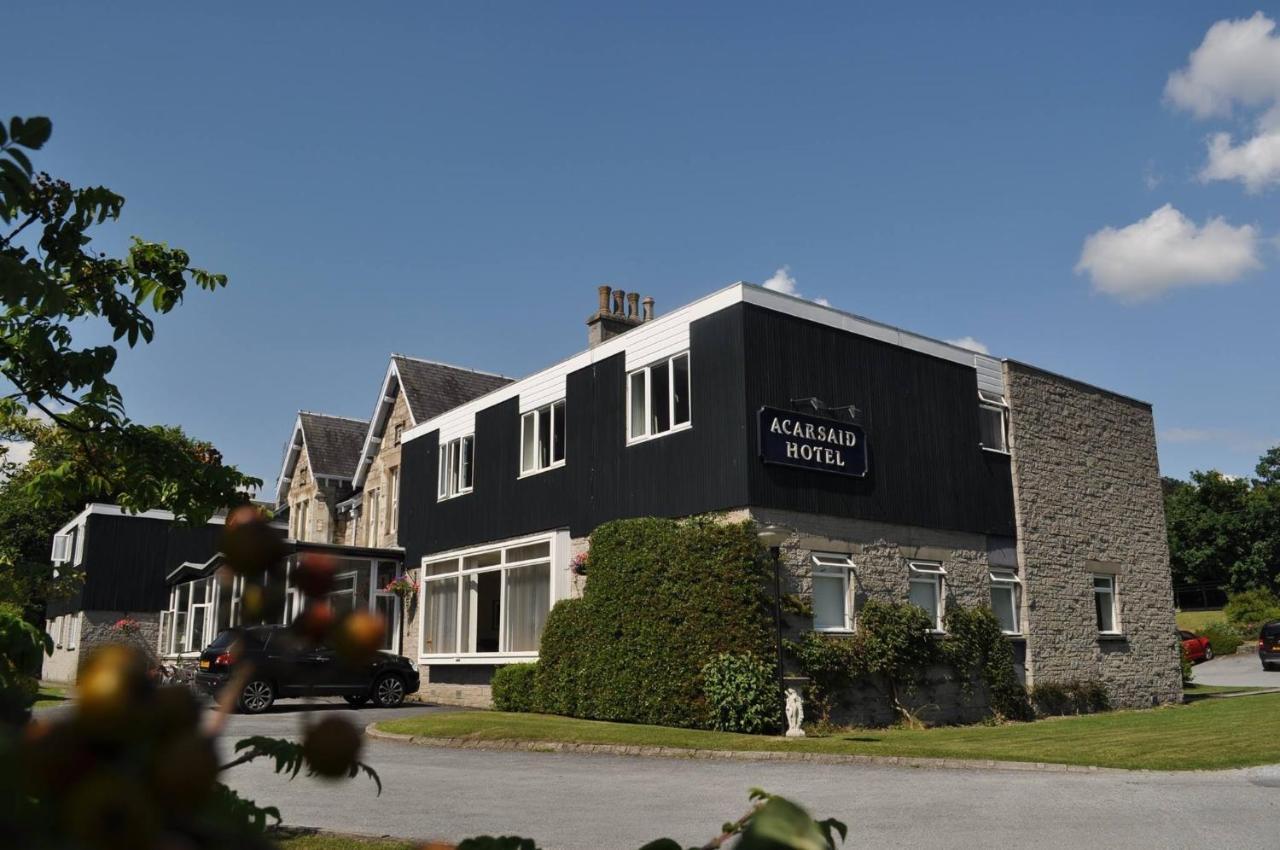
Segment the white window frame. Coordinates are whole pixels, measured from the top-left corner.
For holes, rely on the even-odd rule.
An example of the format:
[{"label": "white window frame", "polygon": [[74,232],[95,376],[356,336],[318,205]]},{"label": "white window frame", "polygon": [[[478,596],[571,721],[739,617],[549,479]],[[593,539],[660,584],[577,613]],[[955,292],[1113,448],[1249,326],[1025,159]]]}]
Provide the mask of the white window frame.
[{"label": "white window frame", "polygon": [[[1021,614],[1022,596],[1022,582],[1016,571],[1009,569],[991,569],[989,576],[993,591],[997,586],[1008,588],[1011,592],[1011,603],[1014,627],[1013,632],[1002,629],[1002,633],[1009,635],[1020,635],[1024,634]],[[995,609],[995,601],[993,595],[992,600],[993,612]]]},{"label": "white window frame", "polygon": [[1009,416],[1009,408],[1004,398],[996,394],[979,390],[979,410],[994,410],[1000,415],[1002,445],[998,447],[986,445],[980,441],[979,445],[983,450],[1005,455],[1009,454],[1008,428]]},{"label": "white window frame", "polygon": [[[523,478],[565,465],[567,456],[564,434],[557,434],[555,426],[555,409],[559,407],[567,413],[565,398],[553,402],[521,414],[520,439],[520,458],[519,477]],[[547,454],[549,459],[548,465],[540,465],[540,447],[542,439],[540,422],[543,411],[547,413],[551,428]],[[535,456],[530,464],[525,455],[526,431],[532,427]],[[555,457],[555,449],[558,444],[562,455],[558,461]]]},{"label": "white window frame", "polygon": [[389,532],[395,534],[398,530],[398,519],[400,488],[400,466],[390,468],[389,474],[389,487],[390,491],[389,510]]},{"label": "white window frame", "polygon": [[[438,501],[454,498],[473,492],[474,486],[475,442],[474,433],[454,438],[440,445],[438,453]],[[466,452],[462,450],[465,443],[471,446],[471,462],[466,465]],[[454,458],[458,459],[456,480],[454,474]],[[462,486],[465,478],[468,482],[466,486]]]},{"label": "white window frame", "polygon": [[53,539],[51,558],[52,563],[57,564],[63,564],[69,562],[71,555],[71,538],[69,534],[56,534]]},{"label": "white window frame", "polygon": [[856,630],[856,609],[854,595],[856,583],[853,573],[855,565],[850,555],[827,553],[811,553],[811,570],[813,576],[836,577],[842,581],[842,594],[844,614],[844,626],[821,626],[816,625],[816,617],[813,627],[813,631],[832,633],[848,633]]},{"label": "white window frame", "polygon": [[940,634],[944,632],[944,627],[946,608],[946,571],[944,566],[938,562],[912,560],[908,562],[909,574],[909,584],[930,582],[933,586],[937,601],[936,608],[936,620],[931,631]]},{"label": "white window frame", "polygon": [[[1123,634],[1120,612],[1119,589],[1118,576],[1108,573],[1090,573],[1090,583],[1095,601],[1095,622],[1096,614],[1097,596],[1102,595],[1109,595],[1113,629],[1109,630],[1103,630],[1098,623],[1098,630],[1100,635],[1118,635]],[[1104,590],[1097,587],[1097,582],[1100,579],[1106,580],[1109,584],[1108,588]]]},{"label": "white window frame", "polygon": [[[506,652],[508,607],[506,603],[507,583],[505,575],[500,582],[499,634],[499,652],[468,652],[428,653],[425,649],[426,634],[429,630],[427,590],[431,582],[458,581],[463,577],[486,572],[506,571],[547,563],[549,572],[548,614],[560,596],[558,592],[561,583],[559,575],[567,565],[567,535],[557,532],[514,539],[461,550],[422,556],[420,572],[418,606],[421,623],[418,632],[419,663],[484,664],[537,661],[538,651]],[[507,551],[546,542],[549,548],[547,557],[513,561],[507,559]],[[463,630],[462,607],[469,604],[466,588],[458,587],[455,646],[462,647],[466,642]],[[500,557],[498,564],[463,569],[464,559],[499,551]],[[457,562],[457,570],[428,576],[426,567],[451,560]],[[473,628],[476,620],[473,616],[470,621]]]},{"label": "white window frame", "polygon": [[[626,443],[629,445],[663,437],[667,435],[692,428],[692,369],[690,352],[686,350],[626,373],[626,409],[625,414]],[[668,370],[668,380],[667,399],[669,428],[664,431],[652,432],[653,393],[652,386],[652,369],[665,364]],[[677,424],[675,415],[676,399],[674,375],[674,361],[685,358],[689,385],[686,389],[689,403],[689,420]],[[632,433],[632,408],[633,404],[632,391],[632,377],[638,374],[644,374],[645,398],[644,423],[646,432],[637,435]]]},{"label": "white window frame", "polygon": [[72,563],[75,566],[79,566],[83,561],[85,543],[85,539],[87,531],[87,522],[73,527],[74,541]]}]

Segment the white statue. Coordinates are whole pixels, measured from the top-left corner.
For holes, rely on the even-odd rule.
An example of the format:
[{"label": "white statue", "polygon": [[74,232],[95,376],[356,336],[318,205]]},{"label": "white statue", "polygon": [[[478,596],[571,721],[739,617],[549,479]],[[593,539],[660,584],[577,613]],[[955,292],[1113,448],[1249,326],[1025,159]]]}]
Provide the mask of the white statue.
[{"label": "white statue", "polygon": [[801,727],[804,719],[804,715],[802,699],[798,691],[794,688],[787,688],[786,693],[786,700],[785,709],[788,728],[785,733],[786,737],[804,737],[805,733]]}]

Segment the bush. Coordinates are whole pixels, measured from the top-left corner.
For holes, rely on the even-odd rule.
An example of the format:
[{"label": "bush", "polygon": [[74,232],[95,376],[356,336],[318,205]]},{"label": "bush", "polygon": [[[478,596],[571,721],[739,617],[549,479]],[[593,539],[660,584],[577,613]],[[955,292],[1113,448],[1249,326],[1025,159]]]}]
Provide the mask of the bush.
[{"label": "bush", "polygon": [[782,696],[778,686],[776,664],[770,664],[751,654],[720,653],[702,668],[704,694],[710,711],[712,728],[721,731],[760,734],[779,731],[783,709]]},{"label": "bush", "polygon": [[1010,720],[1029,720],[1033,715],[1026,691],[1015,673],[1013,644],[1003,632],[994,613],[987,607],[966,608],[957,605],[947,609],[945,621],[948,638],[943,644],[944,655],[961,676],[966,686],[974,678],[980,678],[986,685],[992,710],[998,718]]},{"label": "bush", "polygon": [[678,521],[654,518],[618,520],[601,525],[592,533],[586,585],[582,598],[560,602],[553,609],[543,633],[535,692],[539,710],[594,719],[708,728],[714,717],[704,691],[703,668],[721,652],[752,653],[760,658],[772,657],[772,568],[758,544],[753,523],[726,524],[705,518]]},{"label": "bush", "polygon": [[1262,588],[1232,594],[1223,610],[1229,621],[1242,636],[1256,637],[1262,624],[1268,621],[1280,618],[1280,599],[1270,590]]},{"label": "bush", "polygon": [[494,706],[497,710],[512,712],[536,712],[535,687],[536,664],[531,663],[505,665],[496,670],[491,681],[491,687]]},{"label": "bush", "polygon": [[20,613],[10,608],[0,609],[0,724],[21,725],[30,717],[30,708],[38,691],[38,677],[29,673],[33,668],[38,670],[42,657],[52,651],[52,639],[23,619]]},{"label": "bush", "polygon": [[1088,679],[1060,683],[1050,682],[1039,683],[1030,690],[1029,698],[1036,715],[1040,717],[1096,713],[1110,709],[1110,701],[1104,684],[1100,680]]},{"label": "bush", "polygon": [[1194,676],[1193,665],[1184,645],[1180,642],[1179,647],[1181,675],[1182,683],[1184,687],[1192,683]]},{"label": "bush", "polygon": [[1201,634],[1209,639],[1211,647],[1215,656],[1233,655],[1244,641],[1241,636],[1234,627],[1227,623],[1219,621],[1210,624],[1203,629]]},{"label": "bush", "polygon": [[808,680],[805,690],[806,711],[820,727],[827,725],[841,693],[866,673],[861,651],[861,633],[853,635],[827,634],[809,630],[796,642],[787,642],[786,649]]}]

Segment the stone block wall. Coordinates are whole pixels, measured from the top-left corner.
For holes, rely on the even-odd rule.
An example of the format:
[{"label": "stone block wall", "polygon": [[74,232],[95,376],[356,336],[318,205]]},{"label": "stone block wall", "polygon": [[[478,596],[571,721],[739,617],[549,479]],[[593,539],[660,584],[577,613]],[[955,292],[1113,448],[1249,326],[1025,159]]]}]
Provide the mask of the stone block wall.
[{"label": "stone block wall", "polygon": [[[406,431],[413,425],[404,392],[399,391],[385,425],[378,451],[370,463],[363,486],[363,495],[359,518],[353,530],[353,543],[364,546],[393,547],[398,545],[398,530],[396,526],[398,519],[394,515],[390,474],[392,470],[400,467],[401,447],[395,437],[397,425]],[[370,494],[374,491],[378,492],[378,518],[374,517],[369,509],[371,501]],[[435,482],[418,482],[417,486],[435,487]]]},{"label": "stone block wall", "polygon": [[[55,640],[55,653],[45,659],[42,670],[42,677],[51,681],[74,682],[81,662],[95,647],[110,643],[127,642],[154,657],[157,653],[159,633],[159,612],[140,612],[89,610],[80,612],[78,637],[67,641],[66,645],[59,645],[60,630],[56,620],[47,621],[46,630]],[[126,618],[136,621],[139,625],[138,633],[125,637],[115,628],[115,623]]]},{"label": "stone block wall", "polygon": [[[336,542],[337,531],[335,506],[342,496],[337,485],[332,483],[321,486],[312,473],[307,451],[304,445],[297,460],[287,498],[290,509],[290,535],[300,540],[325,543]],[[299,507],[304,502],[308,503],[305,528],[298,528],[299,518]]]},{"label": "stone block wall", "polygon": [[[1163,505],[1152,412],[1148,405],[1014,362],[1005,363],[1010,407],[1010,440],[1018,529],[1018,556],[1025,587],[1029,683],[1101,678],[1117,706],[1140,707],[1180,700],[1181,683]],[[1117,576],[1121,636],[1112,639],[1098,635],[1092,575],[1095,571]]]}]

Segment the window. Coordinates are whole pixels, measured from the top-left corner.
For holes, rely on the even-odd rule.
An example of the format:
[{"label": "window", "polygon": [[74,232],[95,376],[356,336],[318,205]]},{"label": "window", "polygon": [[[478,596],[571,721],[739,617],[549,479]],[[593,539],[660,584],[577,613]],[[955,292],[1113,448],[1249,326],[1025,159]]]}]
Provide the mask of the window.
[{"label": "window", "polygon": [[980,444],[982,448],[993,451],[1007,453],[1007,420],[1008,408],[1002,397],[992,393],[979,391],[979,410]]},{"label": "window", "polygon": [[397,422],[394,427],[393,432],[393,446],[401,446],[404,427],[404,422]]},{"label": "window", "polygon": [[466,493],[471,492],[473,487],[474,435],[468,435],[450,441],[441,445],[439,456],[439,475],[438,498],[442,500]]},{"label": "window", "polygon": [[831,555],[814,553],[812,557],[812,587],[814,627],[815,631],[851,631],[854,626],[853,606],[851,598],[853,586],[851,571],[853,567],[852,559],[844,555]]},{"label": "window", "polygon": [[53,546],[51,556],[51,561],[56,564],[65,563],[70,559],[71,551],[71,539],[70,535],[61,535],[55,535],[53,542]]},{"label": "window", "polygon": [[565,463],[565,400],[560,400],[524,414],[521,418],[521,474],[530,474]]},{"label": "window", "polygon": [[296,521],[293,535],[295,539],[305,541],[307,538],[308,501],[300,501],[295,505]]},{"label": "window", "polygon": [[355,610],[356,604],[358,572],[354,571],[349,571],[335,575],[332,587],[326,598],[335,616],[340,618]]},{"label": "window", "polygon": [[200,651],[214,641],[216,629],[215,610],[219,587],[215,578],[207,577],[177,585],[171,589],[169,609],[161,612],[159,641],[161,654],[170,655]]},{"label": "window", "polygon": [[78,612],[70,616],[71,622],[66,647],[70,652],[76,649],[81,628],[83,612]]},{"label": "window", "polygon": [[389,477],[389,486],[390,492],[388,525],[389,529],[392,533],[396,532],[398,525],[399,497],[400,483],[400,471],[398,467],[395,467],[390,470]]},{"label": "window", "polygon": [[379,490],[373,489],[368,492],[367,497],[368,503],[366,531],[368,546],[373,547],[378,545],[379,522],[380,518],[379,510],[380,494]]},{"label": "window", "polygon": [[689,354],[686,352],[631,373],[628,377],[628,438],[632,441],[646,439],[691,425]]},{"label": "window", "polygon": [[87,529],[87,525],[83,526],[76,526],[72,532],[73,540],[72,547],[72,563],[77,566],[81,564],[83,560],[85,541],[85,536]]},{"label": "window", "polygon": [[1112,575],[1094,574],[1092,578],[1098,632],[1105,634],[1115,634],[1119,633],[1116,577]]},{"label": "window", "polygon": [[423,569],[423,606],[426,616],[423,634],[423,652],[428,655],[451,654],[536,654],[551,605],[551,544],[545,540],[473,553],[426,563]]},{"label": "window", "polygon": [[990,572],[991,588],[991,606],[1000,624],[1001,630],[1006,634],[1021,634],[1020,620],[1021,586],[1020,580],[1014,571],[999,570]]},{"label": "window", "polygon": [[941,631],[943,627],[945,570],[940,564],[927,562],[909,562],[910,579],[909,596],[910,603],[924,609],[932,621],[934,630]]}]

